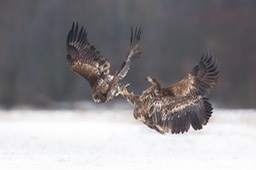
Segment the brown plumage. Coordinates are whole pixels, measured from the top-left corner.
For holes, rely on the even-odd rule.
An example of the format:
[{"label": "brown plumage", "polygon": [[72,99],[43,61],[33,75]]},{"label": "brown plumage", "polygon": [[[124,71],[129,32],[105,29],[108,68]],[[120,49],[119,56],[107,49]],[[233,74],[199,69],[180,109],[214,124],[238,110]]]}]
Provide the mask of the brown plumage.
[{"label": "brown plumage", "polygon": [[213,109],[207,97],[204,97],[217,82],[218,78],[218,64],[216,59],[210,54],[205,55],[203,54],[200,61],[184,79],[175,84],[165,87],[161,87],[161,85],[156,78],[147,77],[147,80],[152,84],[149,88],[142,92],[142,95],[136,95],[127,91],[126,86],[121,89],[119,87],[119,93],[123,95],[127,100],[130,103],[134,106],[134,114],[135,119],[138,119],[151,128],[162,134],[170,132],[175,134],[187,132],[191,125],[196,130],[202,129],[203,125],[206,125],[212,114]]},{"label": "brown plumage", "polygon": [[86,79],[89,83],[91,87],[93,100],[97,103],[103,103],[108,101],[114,97],[117,93],[117,88],[119,81],[123,79],[127,74],[131,64],[131,60],[140,56],[141,52],[139,46],[140,37],[142,30],[141,28],[136,28],[134,32],[131,28],[130,49],[128,54],[125,60],[120,67],[115,73],[114,75],[109,74],[110,64],[108,60],[101,55],[99,51],[97,51],[95,47],[88,42],[86,30],[83,27],[79,29],[78,23],[75,24],[73,23],[72,27],[68,34],[66,42],[67,50],[67,57],[68,63],[70,67],[73,71],[81,76]]}]

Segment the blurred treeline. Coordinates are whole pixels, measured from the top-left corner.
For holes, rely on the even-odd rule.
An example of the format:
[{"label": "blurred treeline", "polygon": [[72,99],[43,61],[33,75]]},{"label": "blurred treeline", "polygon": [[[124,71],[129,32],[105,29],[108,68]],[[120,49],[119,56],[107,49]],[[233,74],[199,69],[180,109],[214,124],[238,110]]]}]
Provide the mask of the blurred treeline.
[{"label": "blurred treeline", "polygon": [[148,75],[156,76],[166,85],[182,79],[192,68],[200,58],[201,54],[208,49],[212,49],[220,64],[220,75],[219,84],[210,92],[211,100],[221,107],[235,108],[242,107],[252,108],[256,107],[256,0],[206,0],[190,1],[168,0],[148,0],[144,1],[128,0],[91,0],[75,0],[71,1],[65,0],[0,0],[0,106],[10,107],[20,104],[40,106],[47,106],[53,102],[65,101],[70,102],[82,100],[91,100],[91,91],[88,83],[70,71],[67,65],[65,43],[66,37],[73,21],[77,21],[87,29],[89,41],[105,56],[110,60],[112,72],[121,64],[127,53],[129,46],[130,27],[142,26],[143,30],[141,43],[142,55],[141,59],[134,61],[130,71],[124,82],[131,84],[130,90],[139,93],[149,85],[144,79]]}]

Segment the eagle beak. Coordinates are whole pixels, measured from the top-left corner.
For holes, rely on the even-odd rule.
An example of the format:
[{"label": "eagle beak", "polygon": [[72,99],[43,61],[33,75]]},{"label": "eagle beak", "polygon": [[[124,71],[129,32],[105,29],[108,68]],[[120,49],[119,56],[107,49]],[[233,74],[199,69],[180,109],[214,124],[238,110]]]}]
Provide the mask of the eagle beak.
[{"label": "eagle beak", "polygon": [[144,79],[150,82],[152,82],[152,78],[149,76],[148,76]]}]

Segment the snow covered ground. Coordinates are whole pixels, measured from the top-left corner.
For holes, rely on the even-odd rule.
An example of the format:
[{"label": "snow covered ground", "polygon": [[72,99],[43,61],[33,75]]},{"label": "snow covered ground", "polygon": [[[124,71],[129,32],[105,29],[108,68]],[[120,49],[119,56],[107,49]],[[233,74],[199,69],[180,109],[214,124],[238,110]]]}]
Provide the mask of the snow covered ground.
[{"label": "snow covered ground", "polygon": [[89,169],[174,169],[205,169],[209,170],[214,169],[247,169],[256,169],[256,110],[215,110],[212,118],[208,124],[202,131],[195,131],[191,129],[188,133],[181,135],[161,135],[145,126],[141,123],[133,119],[132,110],[128,109],[121,110],[115,109],[114,110],[102,109],[96,110],[90,109],[77,111],[67,110],[51,111],[23,110],[0,111],[0,170],[19,170],[23,169],[28,170],[39,170],[43,169],[48,170],[62,170],[68,169],[72,170]]}]

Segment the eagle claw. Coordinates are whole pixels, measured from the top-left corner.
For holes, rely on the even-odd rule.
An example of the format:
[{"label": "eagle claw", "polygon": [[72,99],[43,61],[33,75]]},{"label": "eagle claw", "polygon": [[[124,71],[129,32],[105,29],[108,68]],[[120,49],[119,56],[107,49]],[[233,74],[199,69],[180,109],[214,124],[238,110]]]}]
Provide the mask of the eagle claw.
[{"label": "eagle claw", "polygon": [[127,89],[128,86],[130,86],[130,84],[127,84],[121,87],[118,85],[117,88],[118,91],[116,95],[117,96],[121,94],[123,96],[130,94]]}]

